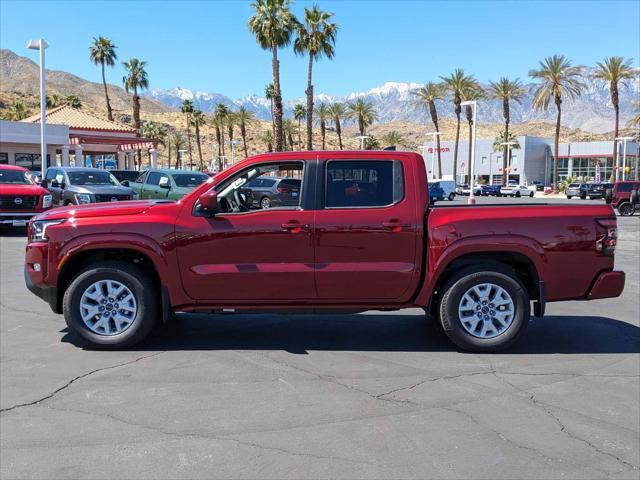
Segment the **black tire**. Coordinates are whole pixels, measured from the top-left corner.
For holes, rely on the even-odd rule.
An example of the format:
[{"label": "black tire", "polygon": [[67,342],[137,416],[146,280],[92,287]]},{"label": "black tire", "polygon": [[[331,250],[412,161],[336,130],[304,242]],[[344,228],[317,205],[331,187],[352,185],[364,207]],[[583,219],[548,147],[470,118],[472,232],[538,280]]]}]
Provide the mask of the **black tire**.
[{"label": "black tire", "polygon": [[[472,267],[459,271],[446,281],[442,289],[443,293],[438,310],[443,329],[451,341],[463,350],[478,352],[491,352],[503,350],[511,346],[523,336],[529,323],[530,311],[530,300],[526,289],[518,279],[514,272],[504,266],[488,264]],[[493,338],[482,338],[472,335],[463,326],[458,313],[458,307],[464,294],[471,288],[482,283],[491,283],[502,288],[510,295],[513,302],[515,312],[512,322],[504,332]]]},{"label": "black tire", "polygon": [[515,195],[517,197],[515,198],[520,198],[521,196],[521,192],[519,191],[517,191]]},{"label": "black tire", "polygon": [[[67,325],[85,341],[91,346],[102,349],[122,349],[130,347],[142,341],[153,329],[159,322],[159,295],[155,284],[146,273],[131,263],[119,261],[103,261],[95,264],[81,272],[72,282],[64,294],[63,305],[63,312]],[[125,285],[135,297],[137,308],[136,316],[130,326],[121,333],[114,335],[101,335],[90,330],[82,319],[79,306],[84,291],[94,282],[107,279],[115,280]]]},{"label": "black tire", "polygon": [[449,202],[450,201],[453,201],[455,198],[455,193],[451,192],[448,197]]},{"label": "black tire", "polygon": [[605,201],[607,204],[611,204],[612,203],[613,193],[612,189],[608,188],[610,189],[606,189],[605,196]]},{"label": "black tire", "polygon": [[633,205],[629,202],[622,202],[618,207],[618,211],[621,216],[632,216],[634,213],[634,209]]},{"label": "black tire", "polygon": [[638,205],[636,204],[640,203],[640,192],[637,190],[632,190],[630,197],[630,200],[633,205]]},{"label": "black tire", "polygon": [[534,197],[534,193],[532,190],[529,195],[530,198],[533,198]]},{"label": "black tire", "polygon": [[580,194],[580,198],[581,200],[585,200],[586,199],[586,195],[587,194],[584,193]]},{"label": "black tire", "polygon": [[269,197],[265,196],[260,199],[260,208],[263,209],[267,209],[271,208],[271,201]]},{"label": "black tire", "polygon": [[569,201],[572,197],[573,196],[568,195],[566,197]]}]

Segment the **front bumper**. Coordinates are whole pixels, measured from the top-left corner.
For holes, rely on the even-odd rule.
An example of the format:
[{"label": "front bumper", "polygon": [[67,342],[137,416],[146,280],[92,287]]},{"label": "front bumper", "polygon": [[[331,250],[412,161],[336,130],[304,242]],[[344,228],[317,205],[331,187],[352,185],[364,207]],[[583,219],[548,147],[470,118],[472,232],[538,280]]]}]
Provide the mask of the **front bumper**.
[{"label": "front bumper", "polygon": [[23,227],[27,225],[30,219],[34,217],[43,212],[44,211],[36,212],[30,211],[32,212],[6,212],[0,213],[0,225],[9,225],[19,227]]},{"label": "front bumper", "polygon": [[612,298],[620,296],[623,291],[625,282],[625,273],[621,271],[611,271],[609,272],[604,272],[599,274],[588,293],[586,299],[588,300],[608,298]]},{"label": "front bumper", "polygon": [[28,272],[28,268],[25,264],[24,271],[25,283],[28,290],[49,304],[50,307],[54,313],[60,313],[57,300],[58,298],[57,289],[58,288],[44,285],[36,285],[32,280]]}]

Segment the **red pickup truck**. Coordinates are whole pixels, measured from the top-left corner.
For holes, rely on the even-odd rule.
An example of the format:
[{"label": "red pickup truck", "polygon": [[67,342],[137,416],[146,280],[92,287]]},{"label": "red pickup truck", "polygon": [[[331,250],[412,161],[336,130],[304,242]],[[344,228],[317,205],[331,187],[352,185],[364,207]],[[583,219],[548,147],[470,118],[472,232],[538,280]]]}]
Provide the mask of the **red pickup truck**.
[{"label": "red pickup truck", "polygon": [[[216,175],[179,201],[153,200],[65,207],[42,214],[30,223],[24,276],[29,289],[48,302],[55,313],[63,313],[68,326],[93,346],[122,349],[141,341],[158,323],[169,321],[175,312],[270,311],[354,312],[419,307],[440,321],[449,338],[461,348],[474,351],[494,351],[508,347],[524,334],[531,315],[543,316],[546,302],[608,298],[622,294],[625,273],[613,270],[616,241],[616,219],[609,205],[506,205],[430,207],[424,161],[417,153],[382,151],[346,152],[278,152],[250,158]],[[261,179],[275,178],[300,179],[300,190],[282,193],[291,197],[287,205],[275,208],[255,208],[248,198]]]},{"label": "red pickup truck", "polygon": [[25,227],[30,219],[40,213],[52,207],[52,196],[48,190],[34,183],[27,169],[17,165],[0,165],[0,226]]}]

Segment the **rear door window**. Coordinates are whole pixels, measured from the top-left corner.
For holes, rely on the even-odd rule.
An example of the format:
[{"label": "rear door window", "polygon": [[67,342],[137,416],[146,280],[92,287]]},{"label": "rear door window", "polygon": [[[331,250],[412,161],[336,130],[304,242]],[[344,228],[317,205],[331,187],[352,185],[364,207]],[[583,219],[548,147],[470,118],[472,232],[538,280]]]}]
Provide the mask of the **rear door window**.
[{"label": "rear door window", "polygon": [[384,207],[400,202],[404,197],[404,182],[401,162],[395,160],[383,161],[366,161],[335,160],[327,162],[326,170],[325,201],[326,208]]},{"label": "rear door window", "polygon": [[633,184],[629,183],[622,183],[617,185],[617,192],[625,193],[630,192],[633,190]]}]

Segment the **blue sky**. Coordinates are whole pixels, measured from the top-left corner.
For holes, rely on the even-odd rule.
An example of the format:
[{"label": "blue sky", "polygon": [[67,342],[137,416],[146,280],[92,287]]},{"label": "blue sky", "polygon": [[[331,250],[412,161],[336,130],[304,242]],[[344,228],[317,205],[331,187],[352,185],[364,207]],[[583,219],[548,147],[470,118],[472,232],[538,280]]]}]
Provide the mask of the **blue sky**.
[{"label": "blue sky", "polygon": [[[633,57],[636,67],[640,56],[640,1],[498,2],[476,1],[459,2],[385,1],[320,1],[319,7],[333,12],[340,27],[334,61],[322,60],[316,64],[314,80],[316,91],[336,95],[367,90],[388,81],[423,83],[461,67],[484,82],[505,75],[527,79],[527,72],[546,56],[561,52],[577,64],[592,65],[606,56],[617,55]],[[134,56],[147,61],[151,88],[169,88],[177,86],[236,97],[263,92],[264,85],[271,81],[271,54],[260,49],[245,25],[253,10],[246,1],[74,1],[0,1],[0,46],[36,60],[37,52],[26,50],[27,39],[44,37],[51,45],[47,52],[47,68],[67,71],[100,82],[100,70],[88,61],[88,48],[93,36],[104,35],[115,41],[120,62]],[[281,53],[281,73],[284,98],[302,97],[306,86],[306,59],[297,57],[289,49]],[[108,71],[108,81],[119,85],[124,71],[119,65]],[[294,2],[293,10],[300,18],[309,1]]]}]

